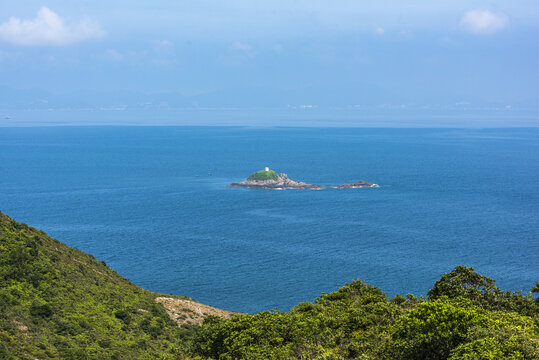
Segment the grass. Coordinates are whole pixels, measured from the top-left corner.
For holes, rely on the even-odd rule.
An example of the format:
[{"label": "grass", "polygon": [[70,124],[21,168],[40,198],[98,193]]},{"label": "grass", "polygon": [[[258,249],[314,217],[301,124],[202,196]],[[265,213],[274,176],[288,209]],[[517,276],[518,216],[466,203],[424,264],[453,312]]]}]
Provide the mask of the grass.
[{"label": "grass", "polygon": [[250,175],[247,179],[249,181],[257,181],[274,180],[278,180],[278,176],[276,172],[272,170],[267,171],[265,170],[261,170]]}]

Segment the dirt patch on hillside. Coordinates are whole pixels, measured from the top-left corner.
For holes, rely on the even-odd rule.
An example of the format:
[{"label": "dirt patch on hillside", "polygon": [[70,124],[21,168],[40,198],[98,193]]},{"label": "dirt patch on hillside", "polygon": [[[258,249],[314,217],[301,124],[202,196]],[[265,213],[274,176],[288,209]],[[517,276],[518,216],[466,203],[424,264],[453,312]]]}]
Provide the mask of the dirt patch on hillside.
[{"label": "dirt patch on hillside", "polygon": [[164,297],[159,297],[154,300],[163,305],[171,319],[181,326],[185,324],[193,324],[200,325],[206,316],[212,315],[227,319],[240,313],[232,312],[216,308],[190,300]]}]

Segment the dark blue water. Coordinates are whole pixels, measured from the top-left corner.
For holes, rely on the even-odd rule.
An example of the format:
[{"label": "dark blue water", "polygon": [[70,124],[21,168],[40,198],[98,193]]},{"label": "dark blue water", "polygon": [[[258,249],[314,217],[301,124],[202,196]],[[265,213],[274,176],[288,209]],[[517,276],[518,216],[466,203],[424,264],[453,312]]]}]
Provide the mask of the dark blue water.
[{"label": "dark blue water", "polygon": [[[0,128],[0,210],[14,218],[43,230],[67,244],[92,254],[137,284],[153,291],[186,295],[217,307],[248,312],[277,308],[285,310],[301,301],[310,301],[323,291],[328,291],[358,277],[383,289],[387,294],[406,293],[424,294],[442,274],[459,264],[474,266],[479,272],[497,279],[499,287],[528,290],[539,277],[539,129],[500,129],[478,130],[446,129],[284,129],[157,127]],[[228,188],[226,184],[242,179],[265,166],[287,174],[292,178],[322,185],[365,180],[380,184],[381,188],[271,191]]]}]

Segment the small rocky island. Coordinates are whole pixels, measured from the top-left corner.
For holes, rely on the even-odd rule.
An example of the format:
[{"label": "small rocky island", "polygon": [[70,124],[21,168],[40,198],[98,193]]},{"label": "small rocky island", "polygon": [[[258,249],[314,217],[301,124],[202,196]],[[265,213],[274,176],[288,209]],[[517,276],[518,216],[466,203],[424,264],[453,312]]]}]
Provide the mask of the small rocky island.
[{"label": "small rocky island", "polygon": [[245,181],[237,183],[231,183],[230,186],[235,187],[267,188],[270,189],[283,189],[287,188],[296,189],[304,189],[308,188],[313,189],[322,189],[323,186],[296,181],[291,179],[284,173],[278,174],[274,171],[266,167],[265,169],[251,174]]},{"label": "small rocky island", "polygon": [[[302,182],[291,179],[284,173],[278,174],[274,171],[266,167],[265,169],[252,174],[244,181],[230,184],[231,187],[267,188],[268,189],[322,189],[324,186]],[[329,187],[338,188],[348,188],[371,187],[380,187],[376,184],[364,181],[360,181],[352,184],[332,185],[328,185]]]}]

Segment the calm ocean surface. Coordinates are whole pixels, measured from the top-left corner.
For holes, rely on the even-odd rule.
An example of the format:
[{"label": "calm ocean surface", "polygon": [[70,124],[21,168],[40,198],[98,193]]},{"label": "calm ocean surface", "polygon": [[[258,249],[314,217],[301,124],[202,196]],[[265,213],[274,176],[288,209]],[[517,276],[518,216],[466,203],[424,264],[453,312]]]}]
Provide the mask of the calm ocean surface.
[{"label": "calm ocean surface", "polygon": [[[424,294],[439,277],[459,264],[474,266],[478,272],[493,277],[501,288],[528,291],[539,276],[539,129],[364,129],[141,127],[51,127],[47,128],[0,128],[0,210],[13,218],[43,230],[60,241],[94,255],[138,285],[153,291],[190,296],[199,301],[230,310],[252,312],[277,308],[285,311],[300,301],[312,301],[319,293],[331,291],[356,277],[378,286],[389,295],[404,293]],[[305,190],[253,190],[226,187],[231,182],[241,180],[266,166],[298,180],[324,185],[365,180],[380,184],[381,188]]]}]

